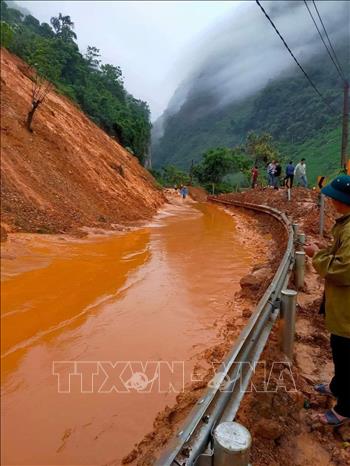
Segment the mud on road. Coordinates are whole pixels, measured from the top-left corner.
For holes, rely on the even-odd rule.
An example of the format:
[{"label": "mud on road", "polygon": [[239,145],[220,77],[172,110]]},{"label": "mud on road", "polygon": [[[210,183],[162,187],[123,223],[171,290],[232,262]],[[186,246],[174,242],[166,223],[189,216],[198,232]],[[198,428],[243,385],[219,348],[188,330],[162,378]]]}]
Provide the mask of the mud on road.
[{"label": "mud on road", "polygon": [[[167,442],[176,432],[199,398],[203,395],[208,383],[215,374],[215,370],[223,360],[250,317],[257,303],[267,287],[279,265],[284,252],[284,247],[287,236],[285,229],[278,221],[264,214],[256,213],[247,210],[234,208],[224,208],[235,220],[242,244],[253,252],[255,259],[250,271],[240,279],[240,289],[233,294],[228,313],[223,319],[218,319],[215,323],[219,342],[196,355],[195,375],[199,381],[186,386],[184,392],[179,394],[174,405],[168,406],[158,414],[154,422],[152,431],[143,438],[127,456],[123,458],[123,464],[135,464],[139,466],[148,466],[153,465],[157,455]],[[107,466],[118,466],[119,462],[110,462]]]},{"label": "mud on road", "polygon": [[[307,257],[305,288],[298,293],[295,352],[292,370],[293,381],[287,379],[287,385],[292,391],[278,390],[274,393],[254,392],[246,393],[236,419],[250,429],[253,436],[252,463],[256,466],[312,466],[316,464],[323,466],[344,466],[350,463],[350,428],[345,426],[335,430],[325,427],[314,421],[314,414],[330,407],[330,401],[315,394],[312,386],[319,381],[328,381],[332,375],[332,364],[329,346],[329,336],[325,330],[323,319],[318,312],[324,284],[312,269],[311,260]],[[247,217],[248,230],[242,227],[241,234],[244,241],[259,252],[260,242],[249,232],[254,231],[262,235],[271,234],[271,240],[263,261],[241,280],[241,290],[235,294],[235,304],[240,310],[232,310],[232,316],[220,324],[218,331],[223,337],[223,341],[200,355],[200,367],[209,366],[209,370],[202,372],[203,383],[186,387],[186,392],[177,397],[177,403],[159,413],[154,423],[154,428],[123,461],[124,464],[151,465],[158,453],[177,430],[206,387],[214,372],[210,367],[211,362],[221,362],[237,336],[273,276],[285,249],[285,235],[277,221],[265,215],[230,207],[233,216],[236,212]],[[309,241],[324,245],[331,239],[330,231],[337,215],[330,203],[326,202],[324,239],[318,236],[319,217],[317,193],[303,188],[297,188],[292,190],[292,201],[287,204],[285,191],[259,190],[224,196],[224,198],[271,206],[283,212],[305,232]],[[285,361],[285,356],[279,350],[277,325],[275,326],[261,359],[269,370],[274,362]],[[258,368],[252,381],[254,386],[259,387],[265,379],[265,373]],[[271,378],[277,382],[280,373],[276,372]],[[240,327],[236,327],[237,316],[240,312]],[[289,287],[294,288],[293,281]]]},{"label": "mud on road", "polygon": [[[168,439],[177,422],[187,413],[251,313],[249,295],[238,293],[241,279],[247,274],[245,292],[254,286],[254,293],[260,293],[260,283],[249,277],[252,265],[257,270],[274,244],[270,230],[259,231],[259,221],[243,212],[229,212],[213,204],[198,204],[190,199],[182,200],[178,194],[170,196],[170,202],[149,222],[125,232],[94,235],[81,239],[60,235],[10,234],[7,242],[2,244],[3,259],[2,266],[2,376],[4,430],[3,435],[6,440],[2,454],[5,463],[66,464],[105,464],[109,462],[119,465],[135,443],[151,430],[153,419],[155,432],[147,436],[140,451],[139,462],[153,464],[153,451]],[[176,370],[173,375],[162,372],[160,383],[167,383],[167,376],[178,389],[176,393],[169,389],[158,391],[157,381],[150,391],[139,392],[132,388],[126,393],[99,393],[99,385],[103,380],[103,374],[98,373],[88,394],[81,394],[79,381],[74,376],[69,394],[57,393],[57,377],[52,374],[52,361],[77,361],[138,361],[183,362],[186,390],[182,389],[182,376]],[[146,373],[150,381],[153,376],[151,366]]]}]

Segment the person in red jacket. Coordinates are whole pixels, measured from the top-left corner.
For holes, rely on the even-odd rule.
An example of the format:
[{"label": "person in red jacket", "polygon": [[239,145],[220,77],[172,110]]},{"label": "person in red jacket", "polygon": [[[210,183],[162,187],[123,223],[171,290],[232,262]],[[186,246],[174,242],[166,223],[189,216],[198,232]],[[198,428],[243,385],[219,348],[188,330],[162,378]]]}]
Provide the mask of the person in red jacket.
[{"label": "person in red jacket", "polygon": [[252,183],[251,187],[254,189],[256,187],[257,183],[258,176],[259,174],[258,167],[256,165],[252,168],[251,172],[252,178]]}]

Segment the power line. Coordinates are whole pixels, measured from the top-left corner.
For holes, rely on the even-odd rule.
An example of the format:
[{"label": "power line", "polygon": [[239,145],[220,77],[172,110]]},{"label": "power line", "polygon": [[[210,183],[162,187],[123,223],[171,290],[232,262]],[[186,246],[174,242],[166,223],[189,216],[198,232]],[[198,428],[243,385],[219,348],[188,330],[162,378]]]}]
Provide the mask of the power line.
[{"label": "power line", "polygon": [[331,105],[330,105],[322,94],[318,89],[301,65],[289,47],[285,40],[280,33],[270,17],[269,16],[261,4],[259,0],[256,0],[256,2],[274,29],[277,34],[280,38],[290,54],[308,81],[309,83],[318,95],[324,102],[334,114],[338,114],[336,112]]},{"label": "power line", "polygon": [[306,0],[304,0],[304,3],[314,24],[326,49],[329,56],[337,70],[338,73],[341,79],[344,80],[344,78],[342,74],[342,72],[338,65],[335,61],[324,39],[318,26],[310,9]]},{"label": "power line", "polygon": [[321,23],[326,36],[330,47],[333,52],[334,56],[335,59],[337,63],[341,73],[342,79],[345,81],[344,73],[342,68],[337,57],[337,55],[333,47],[326,29],[323,21],[320,14],[316,4],[315,1],[316,0],[312,0],[313,2],[314,7],[317,13],[319,19]]}]

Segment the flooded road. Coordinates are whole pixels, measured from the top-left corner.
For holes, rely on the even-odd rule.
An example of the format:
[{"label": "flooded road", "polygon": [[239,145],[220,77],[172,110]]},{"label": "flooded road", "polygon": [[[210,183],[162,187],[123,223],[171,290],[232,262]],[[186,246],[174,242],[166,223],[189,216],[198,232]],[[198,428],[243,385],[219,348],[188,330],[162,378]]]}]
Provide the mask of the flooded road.
[{"label": "flooded road", "polygon": [[2,442],[2,464],[7,465],[99,465],[114,461],[116,465],[151,428],[156,414],[167,405],[171,405],[184,383],[190,379],[196,353],[216,343],[217,331],[214,322],[229,312],[228,303],[238,288],[240,279],[253,264],[253,255],[239,239],[234,219],[222,209],[207,203],[179,206],[168,206],[146,227],[121,234],[77,240],[55,237],[26,236],[5,247],[2,264]]}]

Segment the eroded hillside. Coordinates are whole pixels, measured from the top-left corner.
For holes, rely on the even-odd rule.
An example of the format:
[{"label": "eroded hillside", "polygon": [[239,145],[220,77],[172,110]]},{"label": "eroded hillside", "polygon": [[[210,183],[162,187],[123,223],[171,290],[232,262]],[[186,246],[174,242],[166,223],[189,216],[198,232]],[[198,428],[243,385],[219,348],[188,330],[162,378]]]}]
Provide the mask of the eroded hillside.
[{"label": "eroded hillside", "polygon": [[1,53],[1,162],[2,224],[8,231],[55,232],[72,232],[83,226],[106,228],[150,217],[164,201],[164,197],[147,171],[139,164],[138,160],[100,129],[66,98],[52,91],[34,116],[33,134],[27,130],[24,124],[27,113],[31,106],[31,93],[32,85],[27,65],[2,48]]}]

